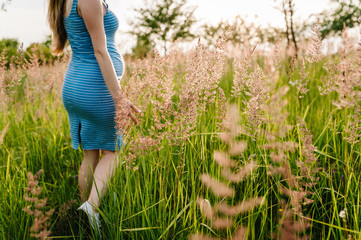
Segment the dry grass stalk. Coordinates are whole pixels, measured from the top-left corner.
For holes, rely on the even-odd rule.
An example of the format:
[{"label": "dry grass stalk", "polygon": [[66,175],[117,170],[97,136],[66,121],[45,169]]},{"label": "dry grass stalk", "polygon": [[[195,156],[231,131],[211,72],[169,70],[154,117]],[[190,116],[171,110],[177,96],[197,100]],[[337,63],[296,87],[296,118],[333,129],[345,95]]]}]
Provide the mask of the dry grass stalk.
[{"label": "dry grass stalk", "polygon": [[24,199],[30,204],[22,210],[28,214],[34,216],[34,223],[30,229],[32,237],[39,239],[44,239],[48,237],[51,233],[51,231],[47,229],[50,225],[49,220],[55,209],[50,209],[49,211],[45,211],[44,208],[47,202],[47,198],[42,199],[38,198],[42,191],[42,188],[38,186],[38,181],[43,170],[40,169],[34,176],[30,171],[28,174],[28,187],[25,188],[25,194]]},{"label": "dry grass stalk", "polygon": [[7,124],[2,131],[1,135],[0,136],[0,147],[3,143],[4,138],[9,126],[10,126],[10,122],[8,123]]}]

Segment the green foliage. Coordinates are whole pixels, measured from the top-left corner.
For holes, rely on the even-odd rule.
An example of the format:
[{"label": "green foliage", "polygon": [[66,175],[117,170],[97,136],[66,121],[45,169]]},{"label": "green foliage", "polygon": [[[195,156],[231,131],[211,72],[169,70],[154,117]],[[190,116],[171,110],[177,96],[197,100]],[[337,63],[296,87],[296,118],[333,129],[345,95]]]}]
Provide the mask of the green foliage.
[{"label": "green foliage", "polygon": [[[39,65],[48,64],[52,64],[55,60],[63,57],[63,55],[59,56],[52,55],[50,47],[51,43],[51,36],[49,35],[45,41],[40,43],[33,43],[24,50],[20,45],[17,39],[5,38],[0,41],[0,54],[5,50],[6,60],[6,67],[8,68],[11,62],[14,62],[14,59],[23,59],[20,63],[15,64],[24,64],[26,59],[28,63],[34,54],[34,50],[39,59]],[[20,58],[20,54],[24,54],[24,58]]]},{"label": "green foliage", "polygon": [[137,15],[134,20],[129,24],[134,28],[129,33],[137,37],[137,45],[133,50],[139,51],[136,49],[139,48],[142,55],[151,49],[157,44],[162,43],[165,54],[167,51],[168,43],[181,39],[185,40],[196,36],[191,32],[191,28],[196,21],[194,14],[195,8],[186,7],[186,0],[163,0],[151,1],[151,3],[145,0],[144,6],[134,10]]},{"label": "green foliage", "polygon": [[331,12],[328,9],[320,14],[321,26],[321,33],[323,38],[331,34],[341,35],[341,33],[345,25],[348,28],[352,28],[360,24],[361,10],[361,0],[331,0],[337,5],[336,9]]},{"label": "green foliage", "polygon": [[5,58],[8,64],[5,66],[9,67],[9,63],[10,63],[13,56],[15,57],[19,56],[18,50],[19,46],[19,44],[17,40],[16,39],[6,38],[1,40],[0,41],[0,53],[2,53],[6,48],[6,58]]}]

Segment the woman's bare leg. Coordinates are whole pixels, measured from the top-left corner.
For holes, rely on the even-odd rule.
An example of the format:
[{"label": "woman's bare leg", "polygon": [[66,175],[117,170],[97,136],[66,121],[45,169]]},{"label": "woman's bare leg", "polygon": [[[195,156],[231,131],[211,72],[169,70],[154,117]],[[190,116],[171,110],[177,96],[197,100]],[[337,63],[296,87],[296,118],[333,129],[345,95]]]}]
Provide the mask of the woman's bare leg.
[{"label": "woman's bare leg", "polygon": [[99,150],[84,150],[84,158],[81,165],[79,170],[78,181],[80,193],[81,198],[83,202],[86,201],[89,195],[89,192],[91,188],[93,179],[93,173],[95,168],[96,168],[99,158],[100,154],[99,155]]},{"label": "woman's bare leg", "polygon": [[98,163],[95,169],[94,174],[94,180],[89,197],[88,202],[89,202],[96,207],[99,207],[100,203],[100,199],[105,195],[108,181],[112,178],[115,169],[117,165],[116,154],[112,151],[108,151],[104,150],[104,154],[103,156]]}]

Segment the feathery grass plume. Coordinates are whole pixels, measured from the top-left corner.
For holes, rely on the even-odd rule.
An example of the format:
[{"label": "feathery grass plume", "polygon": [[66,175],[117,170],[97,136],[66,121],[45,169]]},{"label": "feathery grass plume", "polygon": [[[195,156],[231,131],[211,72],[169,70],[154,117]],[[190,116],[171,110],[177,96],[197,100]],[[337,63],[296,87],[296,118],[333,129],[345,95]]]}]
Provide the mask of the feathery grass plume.
[{"label": "feathery grass plume", "polygon": [[228,154],[222,151],[214,151],[213,156],[214,159],[219,166],[226,167],[235,167],[237,164],[237,162],[233,160],[231,160]]},{"label": "feathery grass plume", "polygon": [[[61,92],[63,81],[67,66],[71,56],[69,55],[64,55],[64,57],[55,61],[53,65],[49,64],[41,64],[38,54],[39,50],[39,46],[35,44],[28,53],[29,60],[26,60],[22,68],[23,68],[26,76],[25,80],[22,86],[24,90],[24,97],[27,102],[34,103],[40,103],[40,110],[49,108],[49,101],[53,102],[53,107],[56,108],[57,104],[61,103]],[[53,96],[55,99],[59,99],[59,101],[53,101],[48,97]],[[47,117],[45,114],[41,117]]]},{"label": "feathery grass plume", "polygon": [[220,133],[220,140],[231,146],[234,142],[233,138],[243,133],[245,133],[245,128],[241,125],[239,124],[241,120],[239,113],[238,106],[235,104],[231,104],[227,112],[225,117],[222,122],[222,126],[225,130],[225,132]]},{"label": "feathery grass plume", "polygon": [[[263,108],[268,118],[267,121],[271,128],[271,131],[264,132],[273,137],[267,137],[269,143],[264,144],[263,148],[267,150],[273,149],[273,155],[271,152],[270,156],[273,161],[275,166],[269,166],[269,174],[281,174],[288,186],[283,186],[279,185],[278,189],[283,195],[287,197],[289,201],[283,204],[282,208],[287,210],[281,212],[284,220],[278,230],[279,231],[277,239],[285,239],[288,237],[292,239],[299,239],[299,233],[304,231],[310,226],[306,224],[299,224],[304,220],[301,218],[302,214],[302,206],[311,202],[306,196],[307,192],[302,188],[298,178],[292,172],[289,161],[287,157],[287,152],[293,152],[299,145],[291,141],[287,142],[282,142],[278,139],[284,138],[292,126],[286,124],[288,113],[283,111],[283,108],[287,105],[287,101],[282,99],[286,94],[289,88],[286,86],[280,88],[271,98],[270,102]],[[303,137],[304,142],[306,142],[307,152],[307,157],[311,158],[309,151],[311,147],[310,144],[313,146],[305,129],[301,129],[306,136]],[[291,207],[292,211],[288,211],[289,206]],[[296,226],[301,228],[299,230]]]},{"label": "feathery grass plume", "polygon": [[279,69],[281,68],[281,61],[280,57],[281,53],[280,54],[281,42],[279,41],[275,44],[274,45],[272,49],[272,52],[271,57],[272,55],[273,69],[272,67],[271,72],[275,72],[279,73]]},{"label": "feathery grass plume", "polygon": [[231,188],[227,185],[211,177],[210,175],[206,174],[202,174],[201,173],[200,178],[203,184],[209,188],[216,196],[221,197],[233,197],[235,193],[234,189]]},{"label": "feathery grass plume", "polygon": [[[230,149],[226,152],[220,151],[215,151],[213,155],[215,161],[222,169],[222,174],[229,183],[238,183],[253,172],[257,168],[257,164],[254,160],[247,163],[242,167],[238,167],[237,162],[230,157],[243,153],[247,146],[246,141],[235,141],[235,138],[239,136],[242,128],[239,124],[239,119],[240,121],[238,107],[234,104],[230,106],[222,125],[226,131],[220,134],[220,139],[228,145]],[[225,229],[234,226],[234,216],[251,211],[256,207],[261,205],[264,201],[264,197],[257,197],[250,199],[244,200],[240,203],[233,206],[223,203],[216,203],[214,207],[212,207],[208,200],[198,196],[197,203],[203,216],[210,221],[212,228],[217,229]],[[230,187],[226,183],[216,180],[207,174],[202,174],[200,178],[203,184],[213,192],[213,194],[219,197],[235,197],[235,189]],[[247,233],[247,228],[239,227],[230,239],[246,239]],[[207,239],[208,237],[203,234],[195,234],[190,237],[190,239]],[[233,171],[235,168],[239,170],[235,174]]]},{"label": "feathery grass plume", "polygon": [[304,96],[309,90],[307,87],[308,82],[309,80],[308,76],[309,72],[306,69],[305,61],[303,56],[301,59],[301,66],[297,69],[299,69],[299,78],[298,82],[297,87],[296,87],[299,94],[299,98],[303,98]]},{"label": "feathery grass plume", "polygon": [[255,49],[253,49],[250,55],[244,59],[240,60],[235,58],[235,76],[233,82],[232,93],[232,97],[236,98],[240,96],[242,92],[247,96],[247,100],[243,100],[244,105],[246,106],[244,111],[247,115],[248,121],[246,128],[248,135],[252,136],[253,140],[255,141],[260,132],[260,127],[264,122],[263,114],[261,110],[263,105],[269,98],[270,85],[270,81],[266,78],[264,72],[258,64],[255,67],[254,71],[249,73],[248,70],[250,67],[252,59],[252,55]]},{"label": "feathery grass plume", "polygon": [[249,78],[249,74],[248,72],[251,65],[253,53],[254,53],[254,49],[249,55],[241,59],[237,58],[235,58],[234,63],[235,74],[234,75],[233,84],[231,92],[233,97],[235,98],[241,95],[245,88],[247,82]]},{"label": "feathery grass plume", "polygon": [[311,226],[310,225],[307,221],[302,218],[299,218],[299,219],[295,221],[294,219],[294,215],[292,210],[288,209],[286,203],[283,202],[282,205],[283,209],[282,213],[282,217],[279,223],[280,223],[281,227],[280,226],[278,234],[274,234],[273,239],[284,240],[305,240],[310,238],[306,235],[301,237],[300,235],[307,229]]},{"label": "feathery grass plume", "polygon": [[41,168],[34,176],[32,172],[28,172],[28,187],[25,188],[25,193],[24,197],[25,201],[29,202],[29,205],[22,210],[28,214],[34,216],[34,222],[31,228],[30,227],[31,236],[38,239],[44,239],[48,237],[51,233],[51,231],[47,229],[50,225],[49,220],[55,209],[50,209],[49,211],[45,211],[44,207],[45,207],[47,202],[47,198],[41,199],[39,197],[42,191],[42,187],[38,186],[38,181],[43,170]]},{"label": "feathery grass plume", "polygon": [[[234,234],[229,240],[239,240],[248,239],[246,238],[247,234],[247,228],[243,227],[238,227]],[[211,237],[207,235],[203,234],[194,234],[188,239],[191,240],[218,240],[218,238]]]},{"label": "feathery grass plume", "polygon": [[2,131],[0,137],[0,147],[3,143],[3,141],[6,133],[10,124],[10,122],[8,122]]},{"label": "feathery grass plume", "polygon": [[[10,107],[9,103],[14,100],[13,99],[15,91],[14,87],[20,84],[20,82],[24,75],[23,69],[19,66],[23,61],[23,56],[21,53],[18,57],[17,55],[12,56],[9,62],[6,59],[6,53],[7,49],[4,48],[0,56],[0,110],[3,111]],[[22,51],[21,49],[18,51]],[[7,69],[7,65],[9,66]]]},{"label": "feathery grass plume", "polygon": [[[218,112],[217,115],[222,116],[223,107],[225,100],[225,96],[221,87],[218,85],[225,68],[225,46],[227,37],[223,37],[217,44],[216,48],[212,50],[208,49],[203,45],[199,41],[197,46],[186,55],[182,54],[176,49],[171,51],[170,54],[162,57],[156,52],[145,59],[139,60],[132,66],[131,74],[128,85],[124,90],[125,94],[133,103],[138,104],[142,110],[149,115],[150,120],[146,130],[142,133],[155,141],[159,143],[164,139],[171,145],[177,145],[182,141],[188,138],[195,133],[195,129],[197,125],[197,118],[205,112],[206,107],[210,104],[215,104]],[[170,61],[174,67],[168,65]]]},{"label": "feathery grass plume", "polygon": [[[276,136],[281,138],[285,137],[289,130],[291,130],[293,126],[285,123],[286,120],[289,114],[288,112],[283,112],[283,108],[287,105],[287,100],[281,98],[288,92],[289,88],[288,86],[283,86],[279,89],[271,96],[268,104],[262,106],[262,110],[267,114],[268,119],[264,121],[274,127],[273,132],[264,131],[265,135],[270,139],[276,140]],[[287,150],[294,147],[294,143],[290,142],[284,143],[286,144],[276,142],[276,141],[270,143],[278,145],[273,147],[277,147],[280,150]],[[268,146],[266,143],[265,147],[272,148],[272,146]]]},{"label": "feathery grass plume", "polygon": [[278,80],[280,75],[281,65],[281,54],[280,50],[281,46],[281,42],[279,41],[272,45],[272,47],[270,53],[264,54],[265,64],[264,62],[263,70],[266,77],[266,79],[269,79],[270,84],[276,84]]},{"label": "feathery grass plume", "polygon": [[316,174],[321,168],[314,167],[314,163],[315,164],[317,159],[314,153],[314,152],[318,148],[314,146],[312,142],[312,135],[309,129],[308,130],[305,124],[305,123],[302,118],[298,117],[297,116],[298,121],[300,136],[303,145],[301,150],[303,158],[302,161],[297,161],[297,163],[301,170],[301,175],[303,179],[299,181],[301,182],[300,183],[304,188],[314,186],[318,180],[319,179],[315,177]]},{"label": "feathery grass plume", "polygon": [[311,29],[311,36],[309,39],[309,44],[307,49],[307,53],[306,60],[310,62],[310,63],[319,62],[324,56],[322,52],[322,46],[323,48],[322,42],[320,28],[320,21],[321,20],[317,19],[317,22],[313,24],[312,28]]},{"label": "feathery grass plume", "polygon": [[244,163],[246,164],[242,167],[238,168],[237,172],[235,173],[228,167],[223,168],[222,171],[222,175],[228,180],[233,183],[238,183],[242,181],[257,168],[257,162],[255,161],[250,161],[252,162]]},{"label": "feathery grass plume", "polygon": [[215,215],[211,205],[209,201],[209,200],[198,197],[196,202],[197,202],[198,205],[203,216],[207,218],[208,220],[212,220],[212,219]]},{"label": "feathery grass plume", "polygon": [[74,199],[72,200],[70,200],[62,204],[59,209],[58,214],[59,218],[62,219],[63,219],[67,216],[69,216],[69,211],[71,208],[76,202],[76,200]]},{"label": "feathery grass plume", "polygon": [[217,203],[214,208],[215,210],[216,211],[217,211],[228,216],[234,216],[238,215],[242,213],[245,213],[249,211],[258,206],[262,205],[264,198],[262,197],[257,197],[259,198],[249,199],[251,200],[246,200],[234,206],[231,206],[226,203],[222,202],[223,203]]},{"label": "feathery grass plume", "polygon": [[226,37],[224,37],[218,41],[215,49],[209,50],[199,40],[197,46],[187,55],[189,59],[186,64],[186,73],[184,77],[184,83],[182,86],[182,91],[179,95],[179,101],[177,105],[178,110],[176,115],[174,117],[176,123],[171,131],[184,139],[185,139],[194,133],[194,129],[197,124],[197,118],[199,114],[205,112],[206,106],[210,103],[216,104],[217,114],[218,115],[222,116],[222,110],[224,109],[225,97],[223,90],[219,85],[219,82],[224,72],[226,56],[225,54],[224,47],[226,44]]},{"label": "feathery grass plume", "polygon": [[361,137],[361,131],[360,133],[361,127],[361,120],[360,107],[361,106],[357,105],[354,110],[354,114],[350,115],[349,118],[350,119],[347,125],[347,128],[345,125],[344,130],[347,135],[348,136],[344,136],[344,139],[349,143],[353,145],[359,142]]},{"label": "feathery grass plume", "polygon": [[341,54],[341,59],[339,63],[334,63],[330,62],[324,66],[327,72],[327,77],[323,81],[323,87],[319,87],[321,94],[327,94],[334,91],[338,93],[338,99],[331,102],[339,109],[346,108],[352,108],[357,105],[360,100],[361,102],[361,91],[358,87],[361,85],[360,70],[360,60],[354,55],[355,45],[356,45],[354,39],[349,35],[348,31],[345,27],[342,33],[342,44],[339,50],[340,56]]}]

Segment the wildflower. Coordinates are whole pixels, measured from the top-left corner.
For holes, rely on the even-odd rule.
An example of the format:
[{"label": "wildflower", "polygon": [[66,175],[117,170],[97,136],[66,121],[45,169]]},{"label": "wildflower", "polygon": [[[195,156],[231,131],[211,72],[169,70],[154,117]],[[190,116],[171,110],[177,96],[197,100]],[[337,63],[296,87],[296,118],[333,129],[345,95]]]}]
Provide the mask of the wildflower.
[{"label": "wildflower", "polygon": [[342,219],[346,218],[347,210],[345,207],[339,214],[339,217],[344,218]]}]

